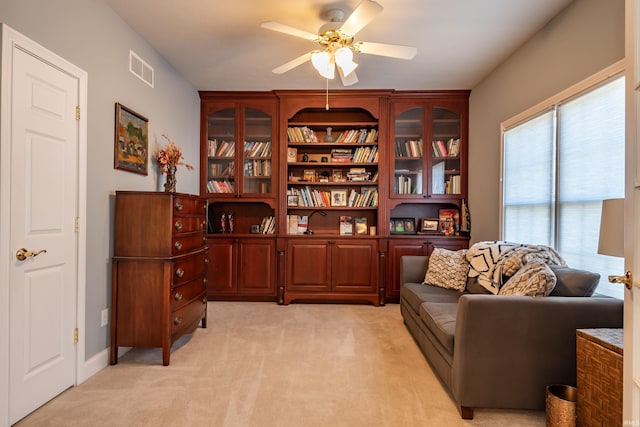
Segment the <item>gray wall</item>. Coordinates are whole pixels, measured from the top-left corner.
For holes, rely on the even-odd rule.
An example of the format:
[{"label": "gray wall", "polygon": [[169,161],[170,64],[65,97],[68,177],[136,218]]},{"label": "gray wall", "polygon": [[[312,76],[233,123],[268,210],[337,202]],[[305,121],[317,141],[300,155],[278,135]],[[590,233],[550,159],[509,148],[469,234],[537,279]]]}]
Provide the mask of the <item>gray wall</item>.
[{"label": "gray wall", "polygon": [[[153,154],[157,149],[157,143],[163,143],[162,134],[166,133],[179,145],[183,146],[186,162],[197,168],[190,172],[179,167],[177,191],[199,193],[199,99],[196,89],[127,25],[101,0],[1,0],[0,5],[0,21],[88,72],[88,111],[84,112],[88,119],[88,172],[87,195],[88,209],[86,222],[87,232],[87,275],[85,353],[87,359],[108,347],[108,328],[100,328],[100,311],[110,306],[110,258],[112,254],[113,193],[116,189],[153,191],[162,189],[163,177],[159,177],[155,162],[151,159],[148,176],[113,169],[114,143],[114,103],[119,102],[149,119],[149,151]],[[130,48],[155,69],[155,88],[151,88],[128,72],[128,58]]]},{"label": "gray wall", "polygon": [[472,224],[472,242],[499,239],[499,234],[500,146],[500,123],[545,100],[602,69],[624,58],[624,0],[575,0],[510,57],[473,88],[470,99],[470,121],[469,202]]}]

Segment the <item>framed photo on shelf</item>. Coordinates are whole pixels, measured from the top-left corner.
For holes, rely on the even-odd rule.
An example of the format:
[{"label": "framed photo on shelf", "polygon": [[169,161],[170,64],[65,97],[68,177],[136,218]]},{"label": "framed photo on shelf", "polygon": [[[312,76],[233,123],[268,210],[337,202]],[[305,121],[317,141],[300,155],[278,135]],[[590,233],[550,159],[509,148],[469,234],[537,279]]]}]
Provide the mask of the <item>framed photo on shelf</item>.
[{"label": "framed photo on shelf", "polygon": [[145,175],[148,175],[148,119],[119,103],[115,103],[115,137],[114,160],[114,168]]},{"label": "framed photo on shelf", "polygon": [[365,217],[356,217],[355,220],[355,229],[356,235],[366,235],[367,233],[367,218]]},{"label": "framed photo on shelf", "polygon": [[411,218],[392,218],[390,224],[390,230],[391,234],[416,234],[415,219]]},{"label": "framed photo on shelf", "polygon": [[297,162],[297,148],[293,147],[288,147],[287,152],[287,162]]},{"label": "framed photo on shelf", "polygon": [[299,202],[299,196],[297,195],[288,195],[287,198],[287,206],[298,206]]},{"label": "framed photo on shelf", "polygon": [[332,190],[330,191],[331,199],[331,206],[347,206],[347,191],[345,190]]},{"label": "framed photo on shelf", "polygon": [[439,224],[439,220],[436,218],[422,218],[421,221],[420,232],[425,233],[440,233]]},{"label": "framed photo on shelf", "polygon": [[346,178],[344,177],[342,169],[333,169],[332,172],[332,178],[333,182],[346,182]]}]

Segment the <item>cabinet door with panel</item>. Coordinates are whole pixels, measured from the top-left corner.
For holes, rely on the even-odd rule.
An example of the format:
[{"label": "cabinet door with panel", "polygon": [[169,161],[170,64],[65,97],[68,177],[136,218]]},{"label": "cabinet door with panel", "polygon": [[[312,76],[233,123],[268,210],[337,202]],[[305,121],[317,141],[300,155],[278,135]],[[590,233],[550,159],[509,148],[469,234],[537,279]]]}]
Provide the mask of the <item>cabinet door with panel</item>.
[{"label": "cabinet door with panel", "polygon": [[210,92],[201,92],[201,153],[202,163],[201,194],[215,198],[224,198],[235,197],[261,200],[266,198],[275,199],[275,177],[274,168],[277,157],[273,145],[276,135],[277,102],[274,96],[268,94],[236,96]]},{"label": "cabinet door with panel", "polygon": [[286,282],[284,294],[284,303],[287,304],[292,301],[321,301],[352,302],[367,301],[377,306],[379,302],[378,285],[378,247],[376,239],[342,239],[332,240],[309,238],[298,239],[290,238],[287,243]]},{"label": "cabinet door with panel", "polygon": [[208,244],[210,256],[210,267],[207,279],[207,297],[212,300],[239,299],[275,300],[276,296],[275,283],[276,279],[275,246],[275,239],[263,238],[221,238],[217,237],[209,239]]},{"label": "cabinet door with panel", "polygon": [[467,164],[466,157],[468,93],[463,92],[460,100],[452,99],[404,99],[391,102],[391,127],[392,131],[390,167],[392,171],[390,187],[390,198],[404,200],[433,198],[440,199],[457,199],[466,197]]}]

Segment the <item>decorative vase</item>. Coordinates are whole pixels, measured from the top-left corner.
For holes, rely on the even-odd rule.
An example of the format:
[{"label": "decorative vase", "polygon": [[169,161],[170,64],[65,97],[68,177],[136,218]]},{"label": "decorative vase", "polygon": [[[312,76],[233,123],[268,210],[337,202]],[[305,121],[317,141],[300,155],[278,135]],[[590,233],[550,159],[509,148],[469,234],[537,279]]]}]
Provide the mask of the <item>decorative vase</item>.
[{"label": "decorative vase", "polygon": [[169,166],[168,168],[167,166],[166,177],[166,181],[164,185],[164,188],[165,192],[176,192],[176,171],[177,167],[175,166]]}]

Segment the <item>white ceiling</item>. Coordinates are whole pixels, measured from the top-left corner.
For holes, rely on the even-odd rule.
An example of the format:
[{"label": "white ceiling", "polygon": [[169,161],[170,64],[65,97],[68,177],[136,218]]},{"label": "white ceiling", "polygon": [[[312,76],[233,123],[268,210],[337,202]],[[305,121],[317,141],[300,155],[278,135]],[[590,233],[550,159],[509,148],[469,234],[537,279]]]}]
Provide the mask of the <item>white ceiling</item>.
[{"label": "white ceiling", "polygon": [[[169,61],[197,90],[325,89],[326,81],[317,74],[309,62],[279,76],[270,70],[320,46],[313,42],[261,28],[260,23],[273,20],[313,33],[326,22],[322,17],[324,10],[337,6],[345,10],[346,17],[362,0],[105,0],[125,21]],[[357,70],[359,82],[348,89],[470,89],[573,0],[376,0],[385,9],[356,36],[356,40],[416,46],[419,52],[413,60],[404,60],[357,53],[354,60],[360,64]],[[337,77],[328,87],[335,88],[343,87]]]}]

